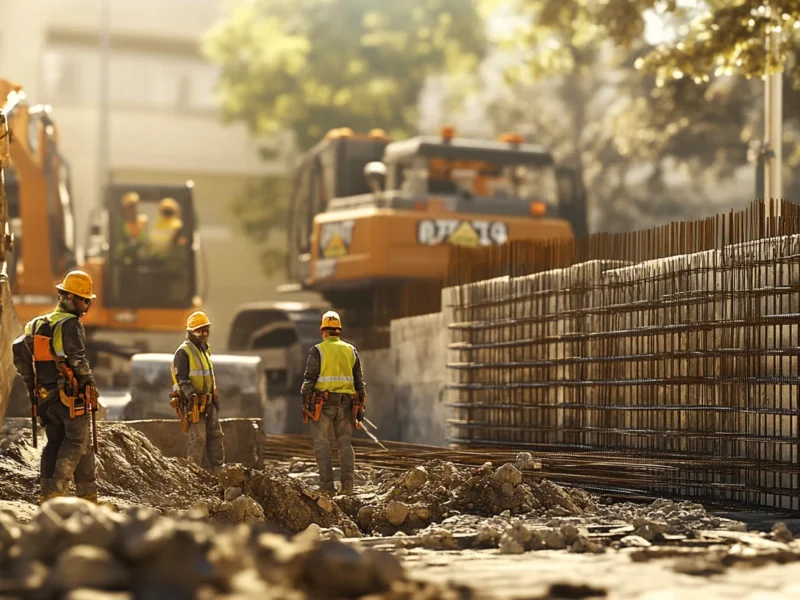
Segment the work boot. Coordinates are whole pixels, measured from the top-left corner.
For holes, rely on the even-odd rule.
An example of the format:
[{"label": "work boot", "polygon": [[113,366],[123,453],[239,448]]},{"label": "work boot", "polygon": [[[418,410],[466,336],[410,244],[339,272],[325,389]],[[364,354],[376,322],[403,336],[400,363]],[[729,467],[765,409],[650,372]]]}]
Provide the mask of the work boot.
[{"label": "work boot", "polygon": [[318,489],[321,492],[327,494],[331,496],[336,496],[336,489],[334,484],[331,480],[327,482],[320,482]]},{"label": "work boot", "polygon": [[58,479],[54,478],[52,481],[52,485],[51,492],[48,498],[61,497],[66,496],[69,488],[70,479]]},{"label": "work boot", "polygon": [[41,478],[40,482],[40,486],[39,503],[40,505],[47,501],[50,498],[53,491],[53,487],[52,478]]},{"label": "work boot", "polygon": [[95,504],[98,504],[98,497],[96,485],[95,483],[83,483],[81,484],[76,484],[76,497],[86,500]]},{"label": "work boot", "polygon": [[347,478],[342,480],[342,483],[340,491],[340,495],[352,495],[354,492],[354,482],[352,478]]}]

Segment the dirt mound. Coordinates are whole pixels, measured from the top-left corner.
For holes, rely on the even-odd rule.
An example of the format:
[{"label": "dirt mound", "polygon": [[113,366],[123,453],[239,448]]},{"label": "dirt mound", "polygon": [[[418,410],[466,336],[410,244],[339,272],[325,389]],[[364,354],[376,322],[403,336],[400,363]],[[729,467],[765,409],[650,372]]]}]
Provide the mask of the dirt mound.
[{"label": "dirt mound", "polygon": [[[215,478],[184,459],[167,458],[141,433],[122,424],[101,423],[98,431],[99,449],[96,458],[96,474],[100,498],[122,505],[143,504],[166,511],[187,508],[196,500],[217,495],[218,487]],[[31,430],[15,427],[4,427],[0,444],[0,477],[3,482],[0,492],[0,500],[38,503],[40,456],[46,440],[44,434],[39,435],[38,448],[33,448]]]},{"label": "dirt mound", "polygon": [[163,509],[179,509],[188,507],[197,499],[217,495],[217,480],[207,472],[185,459],[167,458],[139,431],[121,424],[104,423],[99,432],[100,446],[96,457],[97,463],[96,475],[101,496],[124,500]]},{"label": "dirt mound", "polygon": [[460,468],[451,463],[440,461],[431,461],[408,470],[380,486],[374,496],[362,496],[357,499],[347,498],[337,502],[349,516],[358,522],[362,530],[378,534],[390,535],[398,531],[413,532],[439,522],[451,515],[464,514],[490,516],[506,513],[510,515],[526,514],[534,511],[541,514],[578,515],[597,508],[590,496],[581,490],[567,489],[545,480],[529,485],[523,482],[522,473],[510,462],[494,469],[490,462],[475,468]]},{"label": "dirt mound", "polygon": [[315,535],[301,535],[291,539],[259,527],[223,527],[187,515],[173,518],[160,516],[153,509],[133,508],[120,515],[75,498],[60,498],[49,501],[37,511],[30,523],[21,525],[10,514],[0,512],[0,568],[5,575],[0,579],[0,596],[21,598],[100,597],[103,591],[124,592],[113,597],[213,598],[226,597],[271,599],[350,598],[368,597],[375,600],[468,600],[473,594],[461,588],[447,588],[411,581],[395,556],[375,550],[360,550],[335,540],[320,541]]},{"label": "dirt mound", "polygon": [[319,493],[301,481],[289,477],[275,469],[267,467],[260,470],[249,469],[239,465],[229,465],[224,468],[220,481],[224,490],[224,501],[209,500],[208,509],[210,516],[219,521],[231,523],[242,523],[265,522],[276,526],[289,533],[296,533],[304,530],[313,524],[326,528],[335,526],[341,528],[348,537],[359,537],[360,533],[358,528],[330,497]]}]

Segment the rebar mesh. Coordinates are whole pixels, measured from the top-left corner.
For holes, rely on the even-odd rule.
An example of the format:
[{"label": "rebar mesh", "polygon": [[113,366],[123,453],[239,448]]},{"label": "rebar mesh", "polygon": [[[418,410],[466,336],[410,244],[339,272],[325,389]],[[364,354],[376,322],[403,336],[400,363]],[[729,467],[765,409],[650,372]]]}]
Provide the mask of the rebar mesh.
[{"label": "rebar mesh", "polygon": [[679,223],[636,233],[597,236],[577,242],[519,243],[477,251],[454,249],[450,273],[451,288],[445,291],[444,308],[452,315],[448,394],[450,440],[454,445],[598,451],[608,458],[636,455],[676,467],[637,480],[637,489],[648,492],[669,488],[680,495],[740,504],[800,509],[800,484],[796,467],[798,456],[798,359],[800,352],[800,211],[796,205],[782,202],[780,218],[770,214],[770,206],[758,201],[748,210],[690,223]]}]

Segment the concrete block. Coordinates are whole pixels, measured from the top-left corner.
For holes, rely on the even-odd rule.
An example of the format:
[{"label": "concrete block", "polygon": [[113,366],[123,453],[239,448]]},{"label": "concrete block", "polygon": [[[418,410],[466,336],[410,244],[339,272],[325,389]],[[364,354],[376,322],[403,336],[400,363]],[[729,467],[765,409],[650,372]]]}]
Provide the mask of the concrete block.
[{"label": "concrete block", "polygon": [[[225,463],[241,463],[250,468],[260,468],[263,463],[264,438],[260,428],[260,420],[249,418],[224,418],[220,420],[224,436]],[[166,457],[186,457],[187,449],[187,435],[182,432],[180,421],[175,419],[126,420],[125,425],[136,429],[146,436]],[[99,437],[102,444],[102,436],[100,431]]]},{"label": "concrete block", "polygon": [[[252,356],[212,354],[217,387],[220,395],[220,414],[221,418],[232,417],[262,417],[267,401],[265,372],[260,357]],[[131,399],[123,411],[122,420],[153,419],[169,419],[175,417],[175,412],[169,405],[169,394],[173,386],[171,367],[173,354],[141,353],[133,356],[131,360]]]}]

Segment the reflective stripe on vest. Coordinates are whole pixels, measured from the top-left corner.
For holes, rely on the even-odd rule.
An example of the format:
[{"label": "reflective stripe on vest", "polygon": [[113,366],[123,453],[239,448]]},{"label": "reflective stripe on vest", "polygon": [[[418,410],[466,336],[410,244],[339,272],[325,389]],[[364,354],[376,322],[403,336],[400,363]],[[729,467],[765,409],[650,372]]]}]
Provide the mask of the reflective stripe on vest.
[{"label": "reflective stripe on vest", "polygon": [[[78,318],[77,316],[60,308],[56,308],[53,312],[33,319],[26,324],[24,330],[25,336],[36,336],[43,323],[47,322],[51,326],[52,334],[52,349],[56,356],[64,358],[65,356],[62,327],[64,322],[71,318]],[[36,325],[35,331],[34,324]]]},{"label": "reflective stripe on vest", "polygon": [[355,394],[353,371],[356,360],[355,348],[351,345],[334,336],[330,336],[316,346],[321,356],[320,374],[315,385],[315,390],[346,394]]},{"label": "reflective stripe on vest", "polygon": [[[197,394],[208,394],[214,390],[214,383],[213,364],[210,357],[210,346],[208,352],[201,351],[196,345],[188,341],[185,341],[177,348],[176,353],[182,350],[186,351],[189,359],[189,379],[194,389]],[[177,392],[179,389],[175,364],[173,359],[172,372],[172,376],[174,385],[173,390]]]}]

